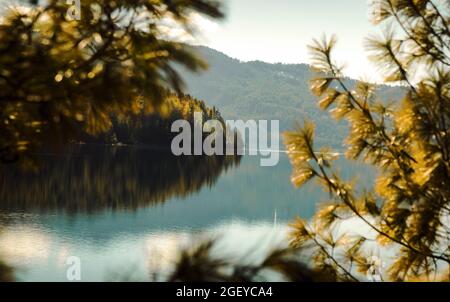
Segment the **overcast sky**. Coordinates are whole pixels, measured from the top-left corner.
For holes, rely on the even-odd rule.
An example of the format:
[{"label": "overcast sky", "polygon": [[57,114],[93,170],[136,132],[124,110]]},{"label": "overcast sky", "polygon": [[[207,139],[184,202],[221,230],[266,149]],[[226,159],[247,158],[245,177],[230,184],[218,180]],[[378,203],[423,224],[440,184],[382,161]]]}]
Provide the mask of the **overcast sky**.
[{"label": "overcast sky", "polygon": [[266,62],[299,63],[308,63],[308,57],[307,46],[313,38],[320,38],[324,33],[328,35],[337,34],[339,41],[336,56],[338,60],[348,63],[347,73],[354,77],[364,76],[373,80],[374,70],[373,65],[367,61],[363,46],[363,40],[371,32],[380,31],[369,22],[368,0],[225,0],[227,7],[227,18],[218,24],[207,22],[202,22],[203,34],[198,44],[203,44],[223,52],[230,56],[244,61],[255,60],[261,60]]}]

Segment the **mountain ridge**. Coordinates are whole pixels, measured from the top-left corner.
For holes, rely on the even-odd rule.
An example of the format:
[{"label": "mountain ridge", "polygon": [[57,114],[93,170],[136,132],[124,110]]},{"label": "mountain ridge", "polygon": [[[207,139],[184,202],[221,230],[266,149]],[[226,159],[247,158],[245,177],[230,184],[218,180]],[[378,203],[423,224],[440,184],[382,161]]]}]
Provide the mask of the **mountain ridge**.
[{"label": "mountain ridge", "polygon": [[[341,146],[347,132],[347,122],[337,122],[325,111],[320,110],[317,104],[317,97],[310,92],[309,85],[309,80],[314,77],[314,73],[308,64],[298,64],[268,63],[260,61],[253,61],[245,62],[232,58],[221,52],[205,46],[191,46],[193,51],[206,60],[209,65],[208,70],[199,74],[195,74],[184,70],[180,71],[187,87],[186,93],[203,100],[210,106],[217,107],[224,119],[243,120],[280,120],[280,131],[292,130],[296,123],[301,123],[305,119],[310,119],[316,123],[316,141],[322,145]],[[383,86],[380,92],[385,97],[393,96],[398,97],[399,88]],[[352,79],[346,79],[351,87],[356,82]]]}]

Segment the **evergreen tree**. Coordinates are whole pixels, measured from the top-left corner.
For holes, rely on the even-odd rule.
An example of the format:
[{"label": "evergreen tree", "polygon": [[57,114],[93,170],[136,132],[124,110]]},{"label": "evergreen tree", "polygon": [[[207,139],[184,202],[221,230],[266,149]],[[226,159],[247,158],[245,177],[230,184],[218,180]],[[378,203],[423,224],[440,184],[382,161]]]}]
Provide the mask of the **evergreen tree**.
[{"label": "evergreen tree", "polygon": [[[380,99],[375,85],[358,81],[354,87],[348,87],[343,75],[343,68],[333,61],[332,52],[336,42],[336,37],[315,42],[310,47],[313,57],[313,65],[319,76],[311,80],[311,91],[320,98],[319,105],[323,110],[329,109],[336,119],[348,121],[350,128],[346,155],[351,160],[361,160],[375,167],[379,174],[373,189],[360,193],[354,183],[344,181],[332,166],[337,152],[328,147],[316,150],[314,142],[314,123],[307,121],[295,130],[285,133],[285,142],[293,168],[292,183],[298,187],[315,178],[330,194],[330,201],[319,208],[311,221],[298,219],[291,224],[290,248],[274,251],[256,265],[238,265],[234,262],[211,255],[213,240],[181,254],[177,267],[170,279],[180,281],[244,281],[264,280],[264,272],[270,271],[278,273],[288,281],[362,281],[373,275],[395,281],[434,280],[450,280],[450,162],[449,158],[450,146],[450,2],[423,0],[381,0],[374,3],[375,23],[394,23],[383,37],[371,37],[366,42],[372,58],[385,76],[385,82],[400,84],[405,91],[404,97],[396,102]],[[396,258],[384,268],[380,267],[386,259],[377,259],[370,249],[375,245],[396,249]],[[342,233],[339,226],[355,222],[371,230],[370,235],[359,232]],[[311,259],[314,265],[303,265]]]},{"label": "evergreen tree", "polygon": [[80,133],[99,134],[111,128],[111,116],[122,117],[138,111],[140,100],[144,99],[152,105],[161,105],[168,87],[180,93],[183,82],[172,64],[177,63],[195,71],[205,68],[205,63],[188,51],[183,44],[168,40],[165,23],[170,20],[178,27],[191,30],[191,13],[199,13],[215,18],[223,16],[216,0],[135,0],[131,1],[101,0],[81,0],[79,20],[67,19],[67,12],[71,9],[65,1],[49,0],[44,6],[14,7],[5,12],[0,21],[0,136],[0,160],[4,162],[17,160],[19,156],[46,144],[60,144],[77,137]]},{"label": "evergreen tree", "polygon": [[316,150],[314,143],[314,124],[305,122],[303,127],[285,134],[285,141],[293,167],[292,182],[298,187],[312,179],[317,179],[332,195],[331,201],[319,209],[311,223],[298,219],[293,225],[292,246],[301,247],[313,242],[315,247],[313,254],[317,268],[333,272],[338,280],[360,280],[356,267],[363,273],[372,266],[367,247],[370,236],[342,234],[336,239],[336,228],[346,220],[356,219],[365,223],[375,233],[379,244],[391,246],[399,249],[396,259],[388,268],[389,279],[406,281],[427,278],[431,280],[450,280],[450,226],[449,222],[450,206],[450,67],[450,5],[449,1],[411,0],[382,0],[375,3],[375,24],[386,23],[391,25],[382,37],[369,37],[366,42],[371,58],[377,65],[384,76],[386,83],[398,83],[406,89],[403,99],[393,102],[377,98],[376,87],[368,83],[358,82],[355,87],[347,87],[342,78],[342,68],[333,61],[332,52],[336,42],[336,37],[315,42],[310,47],[313,57],[313,65],[320,75],[311,81],[311,91],[320,98],[319,105],[324,110],[328,109],[337,120],[344,119],[349,122],[350,132],[347,141],[347,157],[351,160],[361,160],[375,167],[379,174],[373,189],[363,193],[357,192],[353,183],[343,181],[333,167],[333,151],[329,149]]}]

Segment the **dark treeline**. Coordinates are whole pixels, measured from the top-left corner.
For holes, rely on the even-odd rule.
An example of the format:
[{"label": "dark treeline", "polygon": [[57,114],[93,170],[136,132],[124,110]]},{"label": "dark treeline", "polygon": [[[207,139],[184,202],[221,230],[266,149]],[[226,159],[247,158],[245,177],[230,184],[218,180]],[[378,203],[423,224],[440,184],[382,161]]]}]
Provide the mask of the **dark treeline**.
[{"label": "dark treeline", "polygon": [[169,94],[164,104],[156,109],[152,106],[147,106],[143,100],[139,105],[140,109],[136,114],[124,116],[114,116],[111,118],[112,124],[110,130],[97,136],[94,136],[83,133],[80,136],[80,141],[84,143],[111,144],[142,145],[149,145],[169,150],[172,140],[178,133],[171,133],[171,127],[174,121],[182,119],[189,121],[192,125],[195,111],[201,113],[203,117],[203,121],[214,119],[219,121],[225,125],[220,113],[215,107],[210,108],[202,101],[194,98],[189,95],[181,95]]},{"label": "dark treeline", "polygon": [[0,170],[0,210],[38,210],[45,211],[64,210],[71,213],[82,212],[93,212],[105,209],[134,209],[163,202],[172,197],[185,197],[200,190],[205,185],[212,186],[223,171],[240,163],[240,156],[174,156],[170,149],[172,139],[177,133],[171,133],[171,125],[175,120],[184,119],[193,124],[193,112],[202,112],[204,121],[214,119],[224,124],[219,112],[214,108],[207,107],[204,102],[185,95],[177,96],[173,94],[168,96],[164,106],[159,107],[155,112],[142,102],[140,113],[124,117],[116,116],[112,118],[113,124],[109,131],[96,137],[82,133],[77,141],[68,144],[60,149],[42,149],[28,161],[3,166]]}]

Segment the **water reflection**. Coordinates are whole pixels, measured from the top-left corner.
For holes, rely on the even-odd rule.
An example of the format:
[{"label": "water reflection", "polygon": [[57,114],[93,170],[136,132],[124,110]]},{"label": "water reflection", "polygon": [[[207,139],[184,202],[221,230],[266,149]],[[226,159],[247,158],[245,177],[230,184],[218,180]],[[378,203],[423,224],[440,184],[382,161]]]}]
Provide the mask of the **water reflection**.
[{"label": "water reflection", "polygon": [[249,264],[260,260],[273,246],[281,246],[285,244],[286,226],[275,227],[270,223],[264,222],[251,224],[241,221],[229,221],[229,222],[210,227],[206,232],[194,232],[187,230],[154,230],[144,234],[118,234],[110,241],[99,246],[96,242],[77,238],[71,238],[51,231],[42,227],[31,226],[24,224],[6,226],[0,234],[0,255],[8,260],[8,264],[13,265],[17,270],[16,275],[19,281],[66,281],[67,257],[77,255],[81,260],[82,281],[126,281],[131,280],[140,281],[163,280],[172,270],[179,252],[183,249],[198,243],[206,238],[214,237],[221,238],[213,252],[218,256],[226,256],[232,259],[243,259]]},{"label": "water reflection", "polygon": [[[70,256],[80,257],[82,265],[82,281],[128,280],[150,280],[155,272],[167,271],[179,250],[209,236],[218,236],[222,238],[217,251],[238,258],[242,255],[247,257],[249,248],[254,250],[251,259],[256,259],[274,245],[285,244],[286,224],[298,215],[308,219],[315,212],[316,202],[325,201],[330,197],[312,183],[298,191],[290,183],[291,166],[286,156],[282,156],[278,165],[274,167],[260,167],[258,157],[211,159],[202,162],[200,158],[175,158],[165,155],[161,151],[142,148],[111,148],[84,146],[77,146],[66,156],[45,155],[42,160],[43,169],[37,174],[25,173],[12,166],[0,171],[0,257],[15,267],[18,279],[26,281],[67,281],[65,260]],[[373,179],[373,172],[363,165],[350,165],[344,160],[339,160],[336,164],[343,167],[342,173],[346,179],[357,177],[360,182],[369,184]]]},{"label": "water reflection", "polygon": [[64,210],[68,212],[90,212],[109,209],[130,209],[162,203],[168,199],[175,197],[184,198],[206,186],[211,187],[217,180],[221,173],[234,166],[239,165],[240,157],[230,156],[200,157],[189,156],[179,157],[172,156],[169,150],[157,150],[147,147],[116,147],[80,145],[70,147],[64,155],[40,155],[40,169],[36,172],[24,171],[13,165],[2,167],[0,171],[0,210],[15,211],[19,210],[24,211],[36,209],[43,211]]}]

